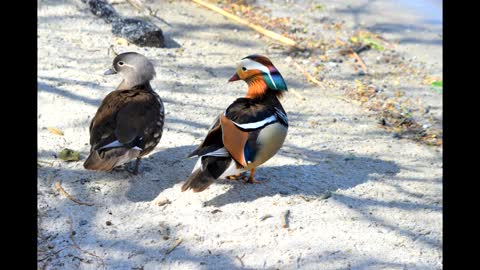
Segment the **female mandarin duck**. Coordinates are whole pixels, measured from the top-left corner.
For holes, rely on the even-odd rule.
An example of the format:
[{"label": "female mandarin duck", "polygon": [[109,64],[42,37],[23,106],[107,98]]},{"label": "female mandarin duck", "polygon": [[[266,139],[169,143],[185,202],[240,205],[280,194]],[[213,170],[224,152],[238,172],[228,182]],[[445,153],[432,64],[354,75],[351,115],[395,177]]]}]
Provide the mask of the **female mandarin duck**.
[{"label": "female mandarin duck", "polygon": [[159,142],[162,135],[164,120],[164,106],[162,101],[152,88],[149,81],[155,77],[155,71],[151,62],[143,55],[132,52],[117,55],[113,62],[112,69],[106,71],[104,75],[119,74],[124,78],[117,89],[106,96],[102,102],[90,124],[90,140],[91,148],[89,156],[84,163],[84,167],[90,170],[111,171],[116,167],[135,159],[135,167],[132,173],[137,174],[141,158],[151,152]]},{"label": "female mandarin duck", "polygon": [[231,176],[250,171],[250,176],[247,182],[258,183],[254,177],[255,169],[275,155],[282,145],[286,137],[288,128],[288,121],[287,116],[278,98],[282,96],[287,87],[283,77],[267,57],[258,55],[251,55],[244,58],[238,63],[236,72],[228,81],[244,80],[248,85],[247,95],[234,101],[224,112],[218,116],[201,145],[188,156],[198,156],[199,158],[191,174],[182,187],[182,191],[191,189],[195,192],[200,192],[204,190],[217,179]]}]

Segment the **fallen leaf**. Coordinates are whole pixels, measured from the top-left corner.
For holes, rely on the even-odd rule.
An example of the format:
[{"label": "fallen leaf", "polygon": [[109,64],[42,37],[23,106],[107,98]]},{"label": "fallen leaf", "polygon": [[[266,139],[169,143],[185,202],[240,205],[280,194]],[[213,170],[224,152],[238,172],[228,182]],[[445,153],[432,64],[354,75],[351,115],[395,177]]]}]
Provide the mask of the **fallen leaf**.
[{"label": "fallen leaf", "polygon": [[59,152],[58,157],[60,159],[64,161],[76,161],[80,160],[80,153],[71,149],[66,148]]},{"label": "fallen leaf", "polygon": [[127,40],[123,38],[116,38],[116,40],[115,40],[118,45],[128,46],[129,44],[128,40]]},{"label": "fallen leaf", "polygon": [[431,76],[426,76],[424,79],[423,83],[428,85],[432,85],[434,82],[442,80],[440,79],[442,78]]},{"label": "fallen leaf", "polygon": [[64,134],[65,133],[61,130],[57,128],[53,127],[48,127],[47,130],[51,133],[56,135],[63,136]]},{"label": "fallen leaf", "polygon": [[433,86],[438,87],[443,87],[443,82],[441,81],[434,81],[430,84]]}]

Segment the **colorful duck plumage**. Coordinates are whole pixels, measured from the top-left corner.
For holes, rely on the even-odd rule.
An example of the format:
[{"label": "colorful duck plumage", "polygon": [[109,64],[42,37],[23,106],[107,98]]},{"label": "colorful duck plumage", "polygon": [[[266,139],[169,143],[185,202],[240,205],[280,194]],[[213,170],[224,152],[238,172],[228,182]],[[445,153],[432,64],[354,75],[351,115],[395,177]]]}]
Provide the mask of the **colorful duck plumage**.
[{"label": "colorful duck plumage", "polygon": [[283,77],[267,57],[258,55],[251,55],[244,58],[238,63],[236,72],[228,81],[244,80],[248,85],[247,95],[234,101],[225,111],[216,118],[205,139],[200,146],[188,156],[198,156],[199,158],[190,176],[182,187],[182,192],[190,188],[195,192],[203,191],[216,179],[238,174],[247,171],[251,172],[248,182],[257,182],[254,177],[255,169],[276,154],[283,144],[288,130],[288,118],[278,98],[282,96],[287,87]]}]

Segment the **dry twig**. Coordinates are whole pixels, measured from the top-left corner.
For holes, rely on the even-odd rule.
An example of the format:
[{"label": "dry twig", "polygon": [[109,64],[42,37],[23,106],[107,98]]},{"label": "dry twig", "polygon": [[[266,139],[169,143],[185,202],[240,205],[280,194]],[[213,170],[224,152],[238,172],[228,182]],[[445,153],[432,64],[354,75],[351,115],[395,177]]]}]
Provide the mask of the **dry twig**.
[{"label": "dry twig", "polygon": [[107,55],[110,56],[110,51],[112,52],[114,56],[118,56],[118,53],[114,50],[114,46],[113,44],[111,45],[110,46],[107,51]]},{"label": "dry twig", "polygon": [[139,0],[127,0],[134,8],[143,13],[151,17],[153,17],[159,20],[169,26],[171,27],[173,26],[161,18],[157,16],[158,9],[154,10],[150,7],[149,7],[144,4]]},{"label": "dry twig", "polygon": [[273,216],[269,214],[265,214],[267,215],[264,215],[261,217],[260,218],[261,221],[263,221]]},{"label": "dry twig", "polygon": [[67,248],[64,248],[66,247],[62,248],[56,251],[54,251],[46,255],[45,256],[45,257],[37,259],[37,262],[40,262],[45,260],[59,253],[65,249]]},{"label": "dry twig", "polygon": [[136,9],[140,11],[143,11],[144,7],[143,8],[143,3],[139,0],[128,0],[126,1]]},{"label": "dry twig", "polygon": [[351,50],[350,56],[354,58],[358,61],[362,68],[365,73],[367,72],[367,68],[365,63],[364,62],[356,52],[352,49]]},{"label": "dry twig", "polygon": [[[306,78],[310,81],[321,87],[323,89],[325,88],[323,84],[310,74],[304,69],[295,61],[293,59],[289,60],[291,61],[295,68],[296,68],[303,73]],[[304,97],[303,99],[305,99]]]},{"label": "dry twig", "polygon": [[291,46],[296,46],[296,42],[291,39],[266,29],[258,25],[251,23],[248,21],[226,11],[214,5],[201,0],[191,0],[194,2],[216,12],[228,18],[241,24],[245,25],[266,36]]},{"label": "dry twig", "polygon": [[342,49],[338,51],[337,52],[342,55],[348,55],[353,58],[355,58],[362,68],[365,73],[367,72],[367,68],[365,63],[364,62],[360,57],[358,54],[359,53],[369,48],[369,45],[365,45],[356,49],[354,49],[350,47]]},{"label": "dry twig", "polygon": [[61,185],[61,181],[57,182],[54,185],[55,190],[59,192],[69,199],[70,200],[78,204],[83,205],[92,206],[95,204],[91,203],[82,202],[78,200],[65,191]]},{"label": "dry twig", "polygon": [[80,251],[84,253],[94,257],[98,259],[101,263],[104,268],[105,268],[105,264],[103,259],[97,255],[93,253],[86,251],[81,248],[80,247],[76,242],[74,238],[73,227],[73,221],[71,217],[69,221],[70,229],[70,240],[71,240],[74,247]]},{"label": "dry twig", "polygon": [[167,250],[166,255],[167,255],[172,252],[175,248],[181,244],[183,240],[181,237],[180,239],[179,239],[174,243],[172,247],[171,247]]},{"label": "dry twig", "polygon": [[281,217],[282,219],[281,218],[282,224],[282,228],[287,228],[288,226],[288,219],[290,212],[290,210],[287,210],[283,212]]},{"label": "dry twig", "polygon": [[244,258],[245,254],[243,254],[240,258],[238,255],[234,257],[237,259],[238,259],[241,264],[241,267],[244,267],[244,264],[242,260]]}]

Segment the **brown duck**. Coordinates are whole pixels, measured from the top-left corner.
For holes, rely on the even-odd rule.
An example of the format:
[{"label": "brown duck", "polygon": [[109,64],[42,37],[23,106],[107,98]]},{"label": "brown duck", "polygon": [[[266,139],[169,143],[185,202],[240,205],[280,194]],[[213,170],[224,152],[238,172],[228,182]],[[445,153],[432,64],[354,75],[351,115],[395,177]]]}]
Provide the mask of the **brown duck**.
[{"label": "brown duck", "polygon": [[251,55],[244,58],[238,63],[236,72],[229,81],[244,80],[248,85],[248,91],[246,96],[236,100],[221,114],[215,120],[202,144],[188,156],[199,156],[198,160],[191,174],[182,187],[182,191],[191,189],[195,192],[203,191],[218,178],[236,176],[243,172],[250,171],[250,176],[246,182],[259,183],[254,177],[256,168],[274,156],[281,147],[286,137],[288,128],[288,118],[278,98],[288,89],[282,76],[267,57],[258,55]]},{"label": "brown duck", "polygon": [[128,52],[117,55],[113,61],[112,68],[106,71],[104,75],[119,74],[124,78],[119,86],[105,97],[90,124],[90,142],[91,148],[90,153],[84,164],[85,169],[103,171],[111,171],[116,167],[136,159],[135,166],[131,173],[137,174],[141,158],[151,152],[159,142],[162,135],[164,120],[164,106],[160,97],[153,90],[150,84],[155,75],[153,64],[143,55],[133,52]]}]

